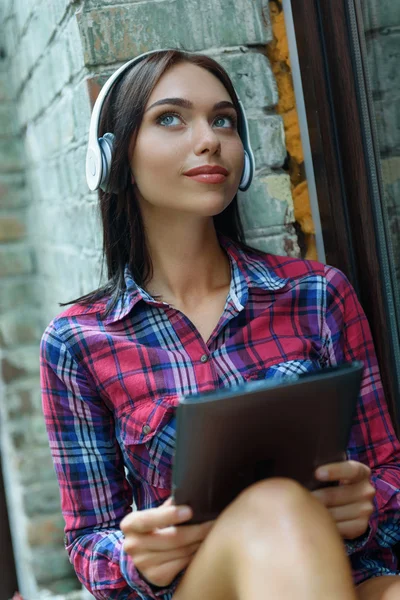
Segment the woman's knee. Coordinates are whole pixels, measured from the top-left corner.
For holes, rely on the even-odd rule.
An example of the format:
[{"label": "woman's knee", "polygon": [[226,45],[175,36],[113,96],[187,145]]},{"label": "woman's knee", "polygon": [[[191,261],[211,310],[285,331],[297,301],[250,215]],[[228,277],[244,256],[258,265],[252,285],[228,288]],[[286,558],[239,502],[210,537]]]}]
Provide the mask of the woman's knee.
[{"label": "woman's knee", "polygon": [[397,581],[392,584],[383,594],[380,600],[399,600],[400,598],[400,581]]},{"label": "woman's knee", "polygon": [[282,517],[298,516],[303,511],[315,506],[316,501],[310,493],[303,487],[293,480],[280,478],[271,478],[254,484],[242,492],[234,502],[242,510],[245,508],[251,514],[258,517],[273,516],[274,519]]},{"label": "woman's knee", "polygon": [[330,518],[321,504],[304,488],[293,480],[277,478],[272,478],[254,484],[242,492],[231,504],[222,515],[224,519],[235,522],[236,535],[250,530],[256,534],[264,535],[267,528],[269,536],[275,532],[282,537],[288,534],[292,541],[296,531],[308,531],[314,526],[320,526],[320,519]]},{"label": "woman's knee", "polygon": [[364,582],[357,587],[357,598],[360,600],[400,600],[400,576],[378,576]]}]

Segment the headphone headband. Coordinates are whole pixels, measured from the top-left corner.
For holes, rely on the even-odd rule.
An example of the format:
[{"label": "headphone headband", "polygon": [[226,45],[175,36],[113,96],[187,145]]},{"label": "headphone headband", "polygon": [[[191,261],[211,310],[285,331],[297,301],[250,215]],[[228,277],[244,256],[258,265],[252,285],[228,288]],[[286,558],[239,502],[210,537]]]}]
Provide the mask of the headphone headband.
[{"label": "headphone headband", "polygon": [[[105,191],[109,191],[108,186],[109,176],[111,169],[112,154],[114,135],[111,133],[106,133],[99,139],[98,132],[102,109],[106,98],[113,86],[131,66],[140,63],[145,57],[170,49],[163,49],[159,50],[155,50],[144,53],[132,59],[117,69],[104,84],[98,96],[94,105],[91,117],[89,132],[88,146],[86,158],[86,178],[90,190],[94,191],[100,188]],[[254,158],[250,143],[248,125],[247,120],[243,106],[235,90],[239,105],[240,112],[239,117],[241,125],[241,139],[243,144],[245,156],[244,168],[239,188],[244,192],[250,185],[253,177],[255,166]]]}]

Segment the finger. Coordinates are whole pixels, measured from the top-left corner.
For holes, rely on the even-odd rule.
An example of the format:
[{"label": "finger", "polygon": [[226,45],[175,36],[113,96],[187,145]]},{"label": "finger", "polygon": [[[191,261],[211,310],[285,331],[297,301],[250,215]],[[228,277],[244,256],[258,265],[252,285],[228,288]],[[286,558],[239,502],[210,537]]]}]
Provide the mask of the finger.
[{"label": "finger", "polygon": [[126,516],[120,523],[120,527],[124,534],[135,533],[148,533],[158,528],[162,528],[182,523],[188,520],[192,517],[192,510],[186,506],[169,506],[165,507],[161,506],[157,508],[133,512]]},{"label": "finger", "polygon": [[349,521],[356,520],[360,518],[368,520],[373,512],[373,503],[368,501],[350,504],[345,506],[342,506],[329,508],[329,512],[336,522],[337,523]]},{"label": "finger", "polygon": [[170,549],[163,551],[152,551],[147,548],[145,549],[136,545],[136,540],[127,538],[124,542],[124,551],[131,555],[134,560],[135,566],[140,569],[148,568],[152,566],[157,565],[188,556],[190,556],[197,551],[202,542],[198,542],[182,547]]},{"label": "finger", "polygon": [[132,537],[130,549],[136,548],[146,552],[156,552],[171,551],[182,547],[186,547],[195,543],[199,543],[205,539],[214,522],[208,522],[198,525],[193,525],[177,527],[173,526],[153,531],[153,532],[142,534],[134,534],[128,537]]},{"label": "finger", "polygon": [[360,518],[354,520],[338,523],[337,524],[338,529],[341,536],[345,539],[351,540],[356,538],[366,533],[368,526],[368,520]]},{"label": "finger", "polygon": [[173,505],[173,501],[172,496],[168,497],[167,499],[161,506],[165,507],[167,506],[171,506]]},{"label": "finger", "polygon": [[170,584],[181,571],[189,565],[194,555],[164,563],[149,568],[145,572],[141,571],[149,582],[159,587],[164,587]]},{"label": "finger", "polygon": [[320,467],[316,470],[315,475],[316,479],[320,481],[337,481],[346,480],[352,483],[355,483],[364,479],[369,479],[371,472],[370,468],[366,465],[356,461],[350,460],[341,462],[327,464]]},{"label": "finger", "polygon": [[369,481],[362,481],[354,484],[342,485],[335,487],[322,488],[311,493],[327,508],[347,505],[365,501],[372,501],[375,495],[375,489]]}]

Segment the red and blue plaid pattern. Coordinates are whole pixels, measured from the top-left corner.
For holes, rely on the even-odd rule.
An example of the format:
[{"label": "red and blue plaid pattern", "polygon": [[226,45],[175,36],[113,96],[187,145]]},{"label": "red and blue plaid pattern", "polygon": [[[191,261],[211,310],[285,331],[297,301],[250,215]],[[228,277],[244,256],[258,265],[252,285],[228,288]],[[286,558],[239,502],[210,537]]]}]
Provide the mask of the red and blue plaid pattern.
[{"label": "red and blue plaid pattern", "polygon": [[220,239],[231,261],[231,285],[223,314],[207,344],[186,316],[167,304],[155,300],[137,286],[126,268],[126,289],[112,313],[104,320],[100,319],[106,301],[89,306],[74,305],[52,321],[43,335],[41,346],[41,379],[44,414],[56,473],[59,481],[65,526],[65,544],[79,579],[99,599],[171,599],[177,582],[165,589],[153,589],[143,580],[122,548],[123,536],[118,524],[135,503],[139,510],[157,506],[169,496],[175,435],[175,408],[181,395],[201,392],[229,386],[256,378],[279,378],[357,359],[363,361],[365,368],[361,394],[347,456],[371,466],[377,491],[374,514],[368,531],[362,538],[346,544],[352,563],[355,583],[376,575],[397,573],[397,563],[392,547],[400,541],[400,448],[388,415],[369,327],[352,287],[340,271],[315,262],[246,252],[225,239]]}]

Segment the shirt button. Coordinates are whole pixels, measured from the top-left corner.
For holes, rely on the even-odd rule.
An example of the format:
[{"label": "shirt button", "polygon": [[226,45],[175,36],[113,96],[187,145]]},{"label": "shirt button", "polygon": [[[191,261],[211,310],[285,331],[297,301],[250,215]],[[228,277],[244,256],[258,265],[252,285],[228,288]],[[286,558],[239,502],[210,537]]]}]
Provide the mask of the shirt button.
[{"label": "shirt button", "polygon": [[147,434],[151,432],[151,427],[148,425],[144,425],[142,429],[143,434],[147,435]]},{"label": "shirt button", "polygon": [[207,362],[209,358],[208,355],[204,354],[203,354],[200,359],[202,363],[203,363]]}]

